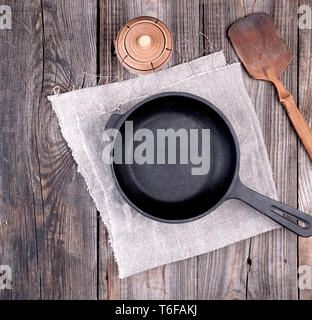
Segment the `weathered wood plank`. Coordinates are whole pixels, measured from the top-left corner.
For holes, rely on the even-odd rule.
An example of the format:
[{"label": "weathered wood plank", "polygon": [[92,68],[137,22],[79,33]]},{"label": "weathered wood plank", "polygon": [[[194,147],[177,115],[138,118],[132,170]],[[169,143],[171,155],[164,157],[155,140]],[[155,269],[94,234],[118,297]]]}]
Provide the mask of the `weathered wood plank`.
[{"label": "weathered wood plank", "polygon": [[[288,231],[280,229],[260,236],[252,240],[251,244],[250,257],[253,262],[253,267],[249,275],[248,288],[248,298],[255,299],[297,299],[297,273],[296,269],[297,261],[297,237]],[[264,83],[262,95],[256,85],[253,89],[253,98],[263,127],[263,131],[277,189],[279,200],[293,207],[297,207],[297,137],[284,109],[279,102],[273,86],[269,83]],[[295,57],[283,76],[283,81],[287,89],[293,93],[295,101],[297,96],[297,1],[274,1],[264,9],[273,16],[275,24]]]},{"label": "weathered wood plank", "polygon": [[[250,241],[246,240],[208,254],[198,257],[198,298],[203,299],[246,299],[247,260],[249,252],[249,245]],[[204,43],[204,47],[210,48],[209,52],[223,50],[227,58],[234,57],[233,50],[228,40],[226,32],[229,26],[236,21],[236,3],[229,1],[225,2],[205,0],[201,2],[201,13],[203,28],[203,33],[205,34]]]},{"label": "weathered wood plank", "polygon": [[[312,128],[312,50],[312,29],[299,29],[299,55],[298,59],[299,71],[299,97],[298,95],[299,108],[308,124]],[[305,212],[312,214],[312,169],[312,163],[301,144],[299,144],[298,151],[298,184],[299,208]],[[298,266],[307,266],[308,268],[312,268],[312,239],[301,239],[299,241],[299,257]],[[300,299],[305,300],[312,300],[312,287],[309,288],[309,280],[306,284],[308,288],[300,290],[299,295]],[[298,5],[308,5],[310,8],[310,12],[312,15],[312,0],[300,0]],[[309,10],[305,13],[309,14]]]},{"label": "weathered wood plank", "polygon": [[[100,1],[101,12],[100,25],[101,34],[100,39],[101,44],[100,59],[100,71],[102,75],[116,76],[122,74],[122,68],[118,63],[116,57],[112,57],[109,50],[120,28],[129,20],[135,17],[143,15],[155,16],[165,22],[169,27],[178,41],[178,49],[174,53],[170,63],[172,65],[192,58],[199,53],[199,31],[201,31],[199,23],[199,1],[158,1],[154,0],[150,1],[123,1]],[[99,253],[109,251],[107,270],[109,288],[108,299],[192,299],[197,298],[197,257],[151,270],[123,280],[118,280],[117,268],[110,248],[101,247]],[[135,76],[126,71],[125,72],[122,79],[128,79]],[[194,46],[187,44],[189,40]],[[104,237],[103,229],[100,236]],[[100,270],[104,268],[103,263]]]},{"label": "weathered wood plank", "polygon": [[[46,1],[26,1],[12,4],[13,14],[13,30],[1,32],[1,77],[0,81],[2,97],[1,123],[2,127],[1,136],[1,223],[0,227],[1,259],[0,263],[10,265],[13,270],[13,291],[0,291],[1,298],[24,299],[42,299],[96,298],[96,211],[88,194],[82,177],[76,173],[76,167],[65,143],[60,134],[56,118],[46,98],[57,81],[65,89],[81,86],[84,78],[83,71],[96,73],[95,49],[96,37],[96,0],[92,5],[84,6],[82,1],[78,6],[76,1],[58,1],[51,5]],[[92,84],[86,80],[85,84]]]},{"label": "weathered wood plank", "polygon": [[41,76],[43,67],[40,56],[42,56],[42,41],[41,30],[35,27],[41,20],[41,14],[40,1],[10,2],[13,15],[12,30],[0,30],[0,88],[1,96],[0,109],[1,136],[0,151],[0,265],[8,265],[12,268],[13,278],[12,290],[5,289],[0,291],[0,300],[7,299],[40,299],[40,264],[38,257],[39,236],[36,224],[37,215],[42,214],[42,208],[39,175],[39,167],[36,149],[36,111],[34,106],[38,106],[41,90]]},{"label": "weathered wood plank", "polygon": [[36,131],[40,168],[43,214],[37,217],[37,224],[40,246],[38,252],[38,258],[40,262],[41,291],[43,299],[97,299],[97,215],[95,207],[89,195],[83,178],[77,171],[77,166],[66,143],[61,135],[57,119],[46,96],[52,93],[52,89],[57,83],[66,90],[92,85],[97,82],[84,73],[96,74],[96,61],[97,1],[69,0],[46,1],[42,1],[43,22],[42,29],[43,33],[44,61],[42,92],[40,106],[34,106],[37,113]]},{"label": "weathered wood plank", "polygon": [[[118,62],[114,52],[113,42],[116,37],[119,30],[127,21],[124,17],[123,1],[121,0],[112,1],[100,0],[99,2],[98,21],[99,25],[98,46],[98,70],[99,74],[98,83],[103,84],[110,82],[114,82],[122,79],[124,71],[122,67]],[[118,270],[108,238],[108,233],[103,223],[100,223],[98,231],[99,235],[98,255],[99,259],[98,264],[98,299],[119,299],[120,295],[120,283],[118,279]]]},{"label": "weathered wood plank", "polygon": [[[249,299],[296,298],[296,237],[286,231],[278,230],[253,238],[250,242],[250,247],[247,251],[248,241],[237,244],[241,254],[237,259],[221,257],[219,263],[222,269],[222,261],[238,261],[238,265],[234,268],[237,280],[234,279],[234,298],[243,298],[245,289],[245,296]],[[247,89],[256,108],[260,121],[273,170],[280,200],[296,207],[296,184],[288,182],[296,180],[296,138],[290,126],[284,111],[278,102],[272,84],[251,80],[244,71],[244,78]],[[212,42],[216,50],[223,49],[229,59],[236,56],[226,36],[226,32],[231,24],[243,17],[254,12],[265,12],[275,17],[275,23],[281,30],[283,36],[296,54],[296,34],[295,25],[290,25],[282,19],[294,18],[294,9],[297,5],[279,1],[247,1],[233,0],[225,2],[206,0],[204,4],[204,12],[205,33]],[[226,280],[220,288],[220,275],[208,282],[207,295],[216,288],[220,297],[227,297],[226,290],[227,286]],[[296,94],[296,60],[285,75],[286,85]],[[224,273],[229,274],[229,267],[226,267]],[[283,136],[282,143],[276,138]],[[247,259],[251,266],[247,268]],[[232,255],[238,251],[232,250]],[[290,88],[290,82],[294,86]],[[250,250],[250,257],[247,256]],[[231,255],[230,251],[226,255]]]}]

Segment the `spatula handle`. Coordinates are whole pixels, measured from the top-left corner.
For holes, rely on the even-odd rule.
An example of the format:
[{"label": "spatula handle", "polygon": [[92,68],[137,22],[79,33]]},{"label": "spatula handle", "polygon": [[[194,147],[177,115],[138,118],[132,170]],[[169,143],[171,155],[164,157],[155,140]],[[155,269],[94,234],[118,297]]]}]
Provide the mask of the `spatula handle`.
[{"label": "spatula handle", "polygon": [[296,105],[294,101],[293,97],[284,87],[281,81],[277,79],[277,80],[273,82],[278,92],[279,97],[280,101],[284,106],[289,117],[299,137],[309,156],[312,161],[312,135],[311,131],[309,127]]}]

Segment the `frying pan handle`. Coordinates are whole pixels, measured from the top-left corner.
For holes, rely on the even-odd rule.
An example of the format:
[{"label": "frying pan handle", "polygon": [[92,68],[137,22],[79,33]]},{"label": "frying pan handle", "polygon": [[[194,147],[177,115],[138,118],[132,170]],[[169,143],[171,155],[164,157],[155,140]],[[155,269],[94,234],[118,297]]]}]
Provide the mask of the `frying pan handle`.
[{"label": "frying pan handle", "polygon": [[[230,196],[231,199],[237,199],[241,200],[273,220],[287,229],[302,237],[308,237],[312,236],[312,217],[304,213],[279,202],[262,195],[248,188],[239,180],[236,186],[233,190]],[[304,227],[297,224],[297,221],[303,223]],[[294,218],[293,221],[286,218]]]}]

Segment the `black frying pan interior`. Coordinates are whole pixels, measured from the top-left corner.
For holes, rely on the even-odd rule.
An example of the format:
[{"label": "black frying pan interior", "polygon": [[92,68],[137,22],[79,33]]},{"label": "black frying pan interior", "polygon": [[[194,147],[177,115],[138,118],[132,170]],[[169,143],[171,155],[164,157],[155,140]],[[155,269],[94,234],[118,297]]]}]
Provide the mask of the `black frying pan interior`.
[{"label": "black frying pan interior", "polygon": [[[177,157],[177,164],[152,165],[148,164],[141,165],[134,163],[130,165],[123,165],[114,164],[114,172],[120,187],[129,200],[138,208],[152,216],[159,219],[176,221],[180,220],[193,219],[203,214],[213,207],[221,200],[231,184],[236,170],[237,158],[235,145],[232,134],[228,127],[219,114],[202,102],[185,96],[164,96],[151,100],[144,104],[144,107],[138,108],[128,117],[126,121],[133,121],[135,133],[140,128],[150,129],[156,138],[156,129],[168,129],[172,128],[176,130],[183,128],[189,130],[210,128],[211,151],[210,172],[206,175],[191,175],[192,164],[180,165]],[[178,139],[177,148],[177,155],[179,155],[180,144]],[[124,123],[120,129],[123,136],[125,127]],[[154,144],[155,156],[157,153],[157,143]],[[199,154],[201,154],[201,143],[199,143]],[[134,147],[141,143],[137,142]]]},{"label": "black frying pan interior", "polygon": [[[154,164],[137,164],[134,160],[133,164],[116,164],[112,163],[112,171],[118,190],[125,200],[135,209],[146,217],[162,222],[173,223],[180,223],[189,222],[200,218],[213,211],[226,200],[237,199],[244,202],[291,231],[301,236],[306,237],[312,236],[312,217],[302,212],[260,194],[243,185],[239,177],[239,143],[233,128],[230,123],[220,110],[204,99],[185,93],[171,93],[163,93],[147,99],[137,105],[124,115],[113,115],[107,124],[107,128],[119,129],[123,138],[123,150],[125,150],[125,121],[132,121],[134,133],[139,129],[150,129],[157,137],[157,129],[171,129],[178,130],[182,128],[187,130],[194,129],[210,129],[210,169],[207,175],[192,175],[191,170],[194,166],[191,162],[181,165],[177,157],[177,164],[156,164],[156,157]],[[154,154],[157,155],[157,143],[154,142]],[[180,149],[179,140],[177,140],[177,155]],[[134,142],[134,151],[137,146],[142,142]],[[201,141],[199,140],[199,154],[201,154]]]}]

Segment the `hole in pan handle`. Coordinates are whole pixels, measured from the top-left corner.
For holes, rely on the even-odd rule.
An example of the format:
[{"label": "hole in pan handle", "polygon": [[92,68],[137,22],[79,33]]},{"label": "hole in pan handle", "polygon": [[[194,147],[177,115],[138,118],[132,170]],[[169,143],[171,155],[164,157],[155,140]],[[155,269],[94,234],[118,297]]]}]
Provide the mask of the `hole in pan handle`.
[{"label": "hole in pan handle", "polygon": [[[231,199],[237,199],[242,201],[254,208],[258,211],[270,218],[287,229],[298,235],[302,237],[308,237],[312,236],[312,217],[305,213],[300,211],[267,197],[260,194],[246,187],[239,179],[237,183],[228,198]],[[304,225],[304,227],[296,223],[298,222]],[[293,218],[293,221],[289,220]]]}]

